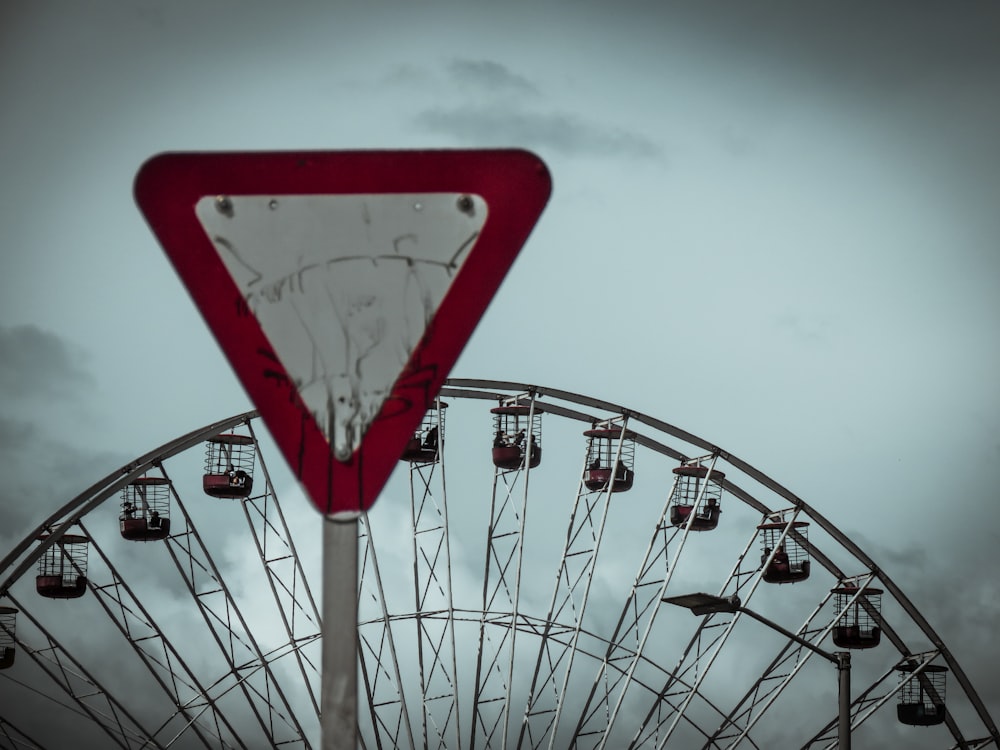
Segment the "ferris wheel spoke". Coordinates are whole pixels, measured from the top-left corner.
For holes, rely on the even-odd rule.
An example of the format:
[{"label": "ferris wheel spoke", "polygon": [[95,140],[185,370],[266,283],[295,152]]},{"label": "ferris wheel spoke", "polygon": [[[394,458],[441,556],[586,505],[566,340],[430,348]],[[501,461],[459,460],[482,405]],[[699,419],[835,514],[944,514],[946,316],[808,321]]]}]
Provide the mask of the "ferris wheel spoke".
[{"label": "ferris wheel spoke", "polygon": [[500,607],[509,606],[515,610],[518,599],[523,529],[525,516],[524,505],[525,497],[515,498],[515,492],[519,484],[509,476],[518,472],[498,471],[494,486],[494,500],[498,490],[502,490],[503,499],[499,504],[493,503],[498,509],[491,521],[487,543],[487,575],[484,588],[488,593],[483,602],[483,611],[493,611]]},{"label": "ferris wheel spoke", "polygon": [[4,717],[0,717],[0,739],[5,740],[10,748],[39,748],[43,746],[40,743],[13,723]]},{"label": "ferris wheel spoke", "polygon": [[[814,652],[797,642],[789,640],[766,668],[756,682],[731,711],[727,719],[736,733],[724,734],[726,726],[721,725],[712,736],[711,744],[730,740],[728,747],[735,747],[764,715],[766,711],[790,684],[792,680]],[[799,638],[810,642],[817,648],[832,631],[836,642],[838,634],[858,638],[849,632],[841,634],[839,630],[858,629],[858,624],[871,626],[875,621],[885,625],[869,598],[869,591],[880,593],[880,591],[868,588],[875,578],[872,572],[849,578],[841,577],[844,588],[835,588],[826,594],[796,633]],[[873,688],[869,688],[853,701],[854,726],[864,720],[858,718],[864,704],[864,698]],[[831,600],[836,600],[837,604],[826,624],[813,625],[813,621],[824,611]],[[842,626],[846,622],[854,622],[851,626]],[[861,632],[873,632],[862,628]],[[874,645],[874,640],[867,645]]]},{"label": "ferris wheel spoke", "polygon": [[[474,748],[478,740],[483,740],[485,747],[503,746],[498,740],[504,736],[506,719],[509,715],[506,697],[509,685],[509,669],[507,660],[517,628],[510,626],[510,615],[506,613],[495,615],[484,613],[479,620],[475,688],[472,704],[472,723],[470,746]],[[492,635],[495,628],[499,628],[500,635],[495,640]]]},{"label": "ferris wheel spoke", "polygon": [[266,463],[252,426],[247,423],[258,465],[264,479],[264,492],[250,494],[240,501],[248,527],[255,544],[265,574],[275,611],[279,615],[291,653],[316,717],[320,714],[319,700],[315,689],[319,681],[318,654],[309,655],[305,651],[312,643],[318,650],[321,633],[321,616],[277,496],[274,490]]},{"label": "ferris wheel spoke", "polygon": [[[554,744],[565,703],[566,690],[574,664],[576,642],[579,637],[593,579],[592,573],[599,553],[606,523],[611,496],[617,490],[615,482],[632,470],[622,462],[624,445],[629,438],[626,417],[603,423],[592,432],[600,433],[605,445],[599,445],[597,437],[592,437],[589,443],[558,569],[551,602],[546,619],[547,629],[541,640],[530,685],[527,704],[519,735],[518,746],[541,747],[547,739],[549,748]],[[598,483],[590,482],[598,462],[615,472]],[[572,636],[563,643],[548,636],[565,626]]]},{"label": "ferris wheel spoke", "polygon": [[[706,743],[705,748],[727,742],[723,747],[737,747],[767,710],[789,685],[793,679],[815,653],[797,641],[786,642],[743,697],[729,713],[724,721]],[[825,607],[832,596],[824,597],[795,634],[818,648],[821,643],[837,621],[836,616],[823,626],[811,627],[813,621]]]},{"label": "ferris wheel spoke", "polygon": [[214,740],[225,745],[224,736],[240,747],[246,747],[239,734],[219,708],[208,689],[203,686],[180,654],[175,644],[166,637],[162,628],[140,600],[119,569],[103,551],[81,522],[80,526],[91,539],[91,548],[104,564],[112,581],[103,585],[92,582],[91,590],[109,618],[126,640],[159,686],[166,693],[177,710],[174,716],[166,717],[153,736],[157,737],[170,730],[171,720],[178,715],[185,719],[181,727],[174,727],[174,731],[183,732],[188,726],[207,748],[213,743],[205,736],[202,717],[206,711],[210,713],[214,729]]},{"label": "ferris wheel spoke", "polygon": [[[860,725],[887,702],[895,696],[902,686],[902,682],[892,686],[885,686],[892,676],[898,675],[897,665],[892,665],[866,688],[858,693],[852,702],[852,728],[856,729]],[[802,746],[803,750],[819,745],[823,747],[835,746],[837,741],[838,717],[835,716],[829,721],[808,741]],[[937,651],[922,655],[928,663],[939,655]]]},{"label": "ferris wheel spoke", "polygon": [[[673,670],[658,693],[660,697],[670,696],[680,702],[665,705],[660,699],[653,702],[633,738],[633,747],[655,740],[655,748],[664,746],[680,722],[720,651],[728,639],[740,616],[738,613],[715,613],[702,618]],[[761,580],[762,567],[749,562],[749,552],[758,538],[755,531],[739,556],[721,590],[720,596],[737,596],[747,603]],[[685,682],[689,673],[694,675],[690,683]]]},{"label": "ferris wheel spoke", "polygon": [[377,555],[370,518],[363,513],[358,522],[361,562],[359,568],[359,622],[358,633],[362,674],[377,746],[381,747],[384,738],[390,747],[415,747],[397,649]]},{"label": "ferris wheel spoke", "polygon": [[[191,726],[193,732],[207,748],[210,744],[204,733],[207,728],[196,723],[209,703],[189,700],[191,695],[200,696],[199,690],[172,669],[170,665],[183,666],[182,662],[168,642],[159,638],[164,651],[161,656],[148,649],[150,642],[158,639],[161,634],[138,600],[99,546],[89,533],[81,520],[79,524],[89,542],[89,546],[105,563],[112,578],[112,583],[100,584],[88,578],[90,589],[108,617],[118,628],[158,684],[166,693],[175,712],[165,717],[156,729],[149,730],[136,741],[167,746],[171,741],[171,732],[183,732],[185,727]],[[58,673],[65,679],[57,680],[66,692],[71,692],[70,671],[62,669],[64,659],[72,659],[71,655],[58,656],[61,649],[54,637],[45,631],[45,636],[50,642],[51,648],[40,653],[49,653],[58,655],[51,661],[60,667]],[[120,737],[129,736],[120,720],[114,718],[114,711],[105,710],[101,716],[114,719],[109,723]],[[215,739],[224,745],[218,714],[215,718]],[[95,695],[103,694],[104,688],[99,686],[94,678],[88,675],[84,679],[95,684]],[[178,682],[187,690],[188,696],[182,697],[178,691]],[[115,706],[120,705],[120,701],[109,696],[108,701]],[[172,720],[180,715],[184,720],[179,724]],[[133,739],[138,738],[137,730],[132,730]],[[56,675],[57,671],[48,669],[50,676]],[[79,674],[80,667],[72,672]],[[91,693],[83,693],[89,699]]]},{"label": "ferris wheel spoke", "polygon": [[[264,735],[274,744],[289,743],[308,744],[305,733],[296,715],[237,602],[184,504],[171,483],[173,498],[182,517],[184,530],[165,538],[166,547],[178,573],[185,584],[227,667],[226,680],[238,687]],[[271,710],[274,703],[280,706],[280,713]],[[164,468],[164,476],[169,479]]]},{"label": "ferris wheel spoke", "polygon": [[153,742],[156,747],[163,747],[153,737],[152,733],[130,712],[121,699],[108,691],[62,644],[53,634],[12,596],[7,597],[14,603],[38,631],[46,645],[39,647],[32,647],[19,638],[19,644],[38,667],[75,703],[79,710],[84,714],[118,746],[127,749],[132,747],[134,742]]},{"label": "ferris wheel spoke", "polygon": [[[657,615],[696,515],[692,511],[683,527],[672,523],[668,516],[680,476],[675,474],[674,483],[663,507],[632,587],[623,607],[608,648],[600,664],[589,695],[580,714],[576,731],[579,738],[591,738],[595,748],[604,748],[609,741],[629,687],[640,664]],[[679,536],[680,540],[671,559],[669,552],[670,544]],[[584,747],[578,738],[575,746]],[[630,648],[625,647],[627,643],[636,644]],[[697,497],[694,508],[699,508]],[[612,663],[616,669],[608,670]]]},{"label": "ferris wheel spoke", "polygon": [[[521,567],[523,556],[523,537],[526,518],[529,465],[518,463],[513,469],[494,464],[490,512],[485,545],[484,575],[481,615],[479,620],[469,746],[473,750],[481,739],[485,747],[506,746],[511,717],[511,696],[519,616]],[[495,624],[504,625],[499,638],[493,639],[492,632]],[[502,422],[508,415],[498,414],[497,435],[503,431]]]},{"label": "ferris wheel spoke", "polygon": [[[672,711],[676,711],[678,706],[670,696],[658,695],[653,683],[649,678],[655,674],[662,680],[666,671],[649,656],[631,650],[624,644],[618,644],[618,649],[629,659],[634,658],[649,669],[645,677],[636,672],[631,677],[631,687],[636,691],[658,699]],[[575,638],[575,650],[578,657],[593,662],[599,661],[615,645],[603,637],[582,628],[578,635],[571,630],[565,629],[559,633],[550,632],[549,637],[567,645],[571,638]],[[604,732],[598,729],[586,734],[574,733],[570,745],[575,748],[587,745],[579,740],[593,739],[590,734],[596,735],[597,739],[604,740],[606,736]],[[523,627],[524,631],[539,636],[547,631],[544,619],[536,622],[528,620]],[[723,711],[706,696],[699,694],[707,709],[714,715],[722,717]],[[688,717],[684,717],[685,723],[689,725],[699,734],[707,739],[708,735],[704,729]],[[615,662],[608,664],[608,673],[613,674],[624,672]],[[679,681],[685,689],[690,689],[690,685]],[[750,741],[750,746],[757,747],[754,742]]]},{"label": "ferris wheel spoke", "polygon": [[450,544],[448,534],[447,494],[444,482],[445,454],[438,436],[444,434],[444,405],[438,400],[425,417],[427,425],[422,425],[422,448],[435,451],[433,460],[410,462],[411,523],[413,543],[414,597],[415,611],[424,614],[415,618],[423,747],[461,747],[452,586]]}]

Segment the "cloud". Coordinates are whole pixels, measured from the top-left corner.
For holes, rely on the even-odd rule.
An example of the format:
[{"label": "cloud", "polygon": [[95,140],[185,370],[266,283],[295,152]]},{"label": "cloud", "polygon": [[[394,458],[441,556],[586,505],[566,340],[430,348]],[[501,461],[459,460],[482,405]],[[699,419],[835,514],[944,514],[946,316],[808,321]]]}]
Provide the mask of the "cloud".
[{"label": "cloud", "polygon": [[539,93],[538,89],[526,78],[510,71],[507,67],[497,62],[485,60],[462,60],[453,60],[448,66],[448,71],[456,83],[473,86],[479,89],[493,93],[535,95]]},{"label": "cloud", "polygon": [[652,141],[639,134],[612,127],[604,127],[565,113],[533,113],[496,105],[452,108],[440,107],[426,110],[415,118],[416,125],[434,133],[455,137],[470,143],[498,145],[514,144],[551,151],[565,155],[651,159],[661,159],[663,155],[660,147]]},{"label": "cloud", "polygon": [[4,395],[0,412],[0,514],[0,535],[8,539],[21,535],[102,475],[122,463],[122,458],[107,452],[98,452],[86,443],[75,442],[71,418],[81,399],[90,396],[96,381],[84,364],[85,354],[55,334],[30,325],[12,327],[0,326],[0,388]]},{"label": "cloud", "polygon": [[0,415],[0,476],[4,477],[0,489],[0,538],[10,542],[18,541],[28,529],[35,525],[98,478],[124,462],[123,457],[108,453],[95,453],[59,439],[47,436],[34,424]]},{"label": "cloud", "polygon": [[8,399],[47,396],[66,397],[91,387],[95,380],[81,365],[82,354],[54,334],[31,325],[10,327],[0,326],[0,388]]},{"label": "cloud", "polygon": [[797,343],[810,344],[824,344],[830,342],[830,334],[833,327],[830,318],[815,315],[805,316],[790,310],[786,310],[774,317],[774,323],[779,330],[783,331]]},{"label": "cloud", "polygon": [[532,108],[545,93],[539,85],[498,62],[490,60],[455,59],[445,65],[444,76],[413,66],[397,66],[388,82],[411,90],[416,86],[434,92],[434,101],[443,102],[437,94],[440,90],[461,92],[461,104],[438,103],[424,109],[414,116],[413,121],[419,129],[476,145],[505,146],[515,145],[549,151],[565,155],[594,156],[604,158],[663,159],[661,146],[640,133],[611,124],[596,122],[562,110],[540,112]]}]

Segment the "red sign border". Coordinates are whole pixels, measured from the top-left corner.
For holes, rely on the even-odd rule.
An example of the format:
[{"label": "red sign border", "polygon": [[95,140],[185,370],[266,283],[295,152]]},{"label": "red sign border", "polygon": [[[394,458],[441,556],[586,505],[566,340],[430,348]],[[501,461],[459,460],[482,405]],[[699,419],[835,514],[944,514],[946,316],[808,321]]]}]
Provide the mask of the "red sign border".
[{"label": "red sign border", "polygon": [[[431,404],[539,218],[551,194],[551,179],[546,165],[534,153],[519,149],[392,151],[178,152],[155,155],[140,168],[134,183],[135,200],[292,469],[319,510],[325,514],[356,513],[373,505],[425,411]],[[349,462],[337,461],[325,437],[309,413],[195,213],[196,204],[206,196],[338,195],[396,193],[468,193],[483,197],[489,213],[476,242],[380,412]]]}]

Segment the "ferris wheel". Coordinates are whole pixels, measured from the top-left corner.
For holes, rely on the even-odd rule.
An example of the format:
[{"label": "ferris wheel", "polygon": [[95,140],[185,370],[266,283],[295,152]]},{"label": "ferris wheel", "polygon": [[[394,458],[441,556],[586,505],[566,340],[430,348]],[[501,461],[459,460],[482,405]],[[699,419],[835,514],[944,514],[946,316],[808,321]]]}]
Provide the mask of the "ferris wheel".
[{"label": "ferris wheel", "polygon": [[[1000,733],[973,685],[942,639],[883,569],[814,507],[727,450],[657,419],[613,403],[546,387],[484,380],[450,380],[422,419],[381,499],[359,525],[358,639],[361,743],[364,748],[696,748],[836,748],[845,716],[852,736],[886,738],[911,748],[1000,748]],[[305,748],[318,746],[321,619],[311,588],[321,569],[317,517],[271,447],[254,411],[204,426],[138,457],[49,515],[0,561],[0,747],[117,747]],[[837,673],[820,656],[851,654],[848,700],[838,702]]]}]

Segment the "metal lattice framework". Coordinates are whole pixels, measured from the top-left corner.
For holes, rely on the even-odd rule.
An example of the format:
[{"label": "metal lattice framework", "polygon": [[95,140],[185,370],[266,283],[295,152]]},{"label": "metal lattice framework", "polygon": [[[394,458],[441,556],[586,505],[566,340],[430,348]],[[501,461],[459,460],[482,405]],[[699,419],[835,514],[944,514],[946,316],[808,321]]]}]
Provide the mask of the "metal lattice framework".
[{"label": "metal lattice framework", "polygon": [[[836,747],[837,723],[830,671],[817,671],[811,650],[727,612],[695,618],[662,602],[667,593],[707,590],[753,604],[810,644],[823,645],[850,607],[865,607],[881,633],[881,645],[855,654],[852,730],[896,728],[894,706],[906,682],[931,689],[925,669],[948,669],[945,721],[932,729],[914,729],[912,747],[1000,747],[997,728],[970,681],[942,640],[883,569],[813,507],[733,454],[667,423],[605,401],[532,385],[452,379],[441,393],[444,406],[429,410],[436,443],[400,464],[381,501],[360,524],[359,644],[363,747],[485,748],[490,747]],[[308,583],[319,571],[318,526],[305,503],[282,510],[250,411],[206,426],[139,457],[50,515],[0,562],[0,594],[18,611],[15,665],[0,672],[0,747],[41,747],[55,742],[25,718],[34,712],[52,713],[47,727],[81,726],[79,737],[118,747],[313,747],[318,742],[320,617]],[[254,490],[245,498],[221,500],[200,493],[200,450],[205,440],[234,429],[247,432],[256,447]],[[107,507],[130,482],[153,475],[170,484],[172,517],[169,536],[144,543],[122,540]],[[86,596],[66,601],[44,600],[33,592],[32,566],[70,530],[90,540]],[[490,461],[490,403],[530,425],[545,424],[545,461],[499,466]],[[718,474],[725,508],[717,529],[698,531],[695,518],[704,490],[684,495],[695,508],[679,526],[669,512],[677,465],[699,465],[700,476]],[[773,586],[763,575],[786,545],[810,560],[808,576],[789,586]],[[626,457],[631,471],[627,484],[595,481],[586,434],[601,436],[610,465]],[[886,592],[881,611],[869,605],[869,591]],[[772,531],[762,555],[760,526]]]}]

